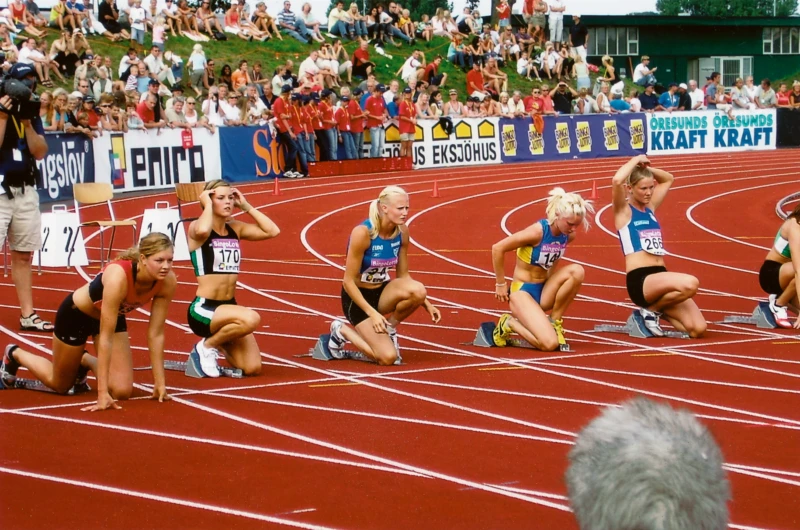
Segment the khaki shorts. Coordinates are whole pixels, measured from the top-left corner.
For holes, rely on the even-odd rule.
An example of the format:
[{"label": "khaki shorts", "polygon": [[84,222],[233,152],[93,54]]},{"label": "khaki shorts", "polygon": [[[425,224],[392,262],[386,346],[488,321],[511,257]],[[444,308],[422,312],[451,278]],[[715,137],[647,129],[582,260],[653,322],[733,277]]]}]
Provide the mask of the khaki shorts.
[{"label": "khaki shorts", "polygon": [[9,240],[10,248],[15,251],[26,252],[32,252],[38,250],[41,246],[41,215],[39,209],[39,195],[35,188],[30,186],[22,188],[11,187],[14,199],[9,199],[6,193],[0,194],[0,245],[4,244],[7,236]]},{"label": "khaki shorts", "polygon": [[415,133],[401,133],[400,136],[400,141],[403,142],[414,141],[415,137]]},{"label": "khaki shorts", "polygon": [[529,25],[533,26],[537,26],[541,28],[545,28],[545,15],[541,14],[534,14],[526,17],[525,22]]}]

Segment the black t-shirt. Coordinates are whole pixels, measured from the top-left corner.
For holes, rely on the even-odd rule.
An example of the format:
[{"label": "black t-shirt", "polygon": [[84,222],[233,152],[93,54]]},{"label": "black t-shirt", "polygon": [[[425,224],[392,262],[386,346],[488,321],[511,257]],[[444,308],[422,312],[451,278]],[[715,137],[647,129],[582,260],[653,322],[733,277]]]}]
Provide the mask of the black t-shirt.
[{"label": "black t-shirt", "polygon": [[574,47],[585,46],[587,35],[588,37],[588,30],[584,24],[580,23],[572,26],[569,31],[571,40]]},{"label": "black t-shirt", "polygon": [[691,98],[688,92],[680,93],[680,91],[678,92],[679,100],[678,107],[684,110],[692,110],[692,103]]},{"label": "black t-shirt", "polygon": [[641,103],[642,110],[653,110],[658,106],[659,96],[653,92],[650,96],[646,93],[639,94],[639,99]]},{"label": "black t-shirt", "polygon": [[570,114],[572,110],[572,106],[571,103],[574,97],[568,90],[563,93],[556,89],[551,96],[554,109],[561,114]]},{"label": "black t-shirt", "polygon": [[[36,162],[29,150],[25,131],[21,121],[9,115],[7,120],[5,132],[0,150],[0,180],[4,186],[19,187],[24,185],[35,186],[36,181],[35,174]],[[34,130],[40,135],[45,134],[40,116],[36,116],[31,121]]]}]

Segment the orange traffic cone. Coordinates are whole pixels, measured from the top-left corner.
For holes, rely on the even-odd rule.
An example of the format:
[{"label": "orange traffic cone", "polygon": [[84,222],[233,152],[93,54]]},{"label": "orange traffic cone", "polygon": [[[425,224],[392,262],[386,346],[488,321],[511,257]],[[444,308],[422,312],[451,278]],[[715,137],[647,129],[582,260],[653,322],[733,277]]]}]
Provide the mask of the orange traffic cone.
[{"label": "orange traffic cone", "polygon": [[434,180],[434,184],[432,193],[431,197],[437,198],[441,197],[438,187],[438,180]]},{"label": "orange traffic cone", "polygon": [[276,196],[280,196],[281,194],[279,183],[279,178],[275,176],[274,183],[274,188],[273,195]]},{"label": "orange traffic cone", "polygon": [[592,184],[592,188],[590,196],[590,200],[597,200],[600,198],[599,195],[596,180],[593,180]]}]

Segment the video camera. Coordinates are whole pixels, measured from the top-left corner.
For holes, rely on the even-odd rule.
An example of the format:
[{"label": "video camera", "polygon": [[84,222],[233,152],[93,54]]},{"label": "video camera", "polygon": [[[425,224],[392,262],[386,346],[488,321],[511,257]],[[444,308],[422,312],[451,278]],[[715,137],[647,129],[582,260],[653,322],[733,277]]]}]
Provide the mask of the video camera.
[{"label": "video camera", "polygon": [[[38,96],[34,92],[36,87],[35,72],[29,65],[24,65],[17,63],[8,73],[0,79],[0,98],[7,95],[11,100],[11,104],[7,107],[0,103],[0,109],[10,115],[23,120],[29,120],[39,115],[40,107],[40,101]],[[33,70],[34,80],[27,79],[27,69]]]}]

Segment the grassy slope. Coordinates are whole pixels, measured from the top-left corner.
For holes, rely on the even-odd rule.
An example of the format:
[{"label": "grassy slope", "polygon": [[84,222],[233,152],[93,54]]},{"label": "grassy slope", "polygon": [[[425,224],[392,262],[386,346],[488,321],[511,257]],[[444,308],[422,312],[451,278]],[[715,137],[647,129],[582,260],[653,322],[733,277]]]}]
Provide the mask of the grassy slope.
[{"label": "grassy slope", "polygon": [[[288,59],[295,60],[295,74],[300,63],[315,46],[305,45],[285,35],[283,41],[272,40],[266,43],[247,42],[229,35],[230,41],[202,43],[207,57],[215,60],[218,73],[223,64],[229,64],[235,70],[240,59],[247,59],[250,64],[257,61],[262,63],[262,70],[271,77],[274,69]],[[398,48],[388,45],[386,51],[392,58],[380,56],[370,46],[370,56],[377,66],[377,75],[379,80],[388,84],[413,49],[405,44]],[[89,37],[89,41],[95,54],[112,55],[115,71],[120,60],[127,50],[128,42],[113,43],[103,38]],[[446,55],[449,41],[443,38],[434,38],[429,47],[424,41],[419,41],[416,46],[425,54],[426,60],[430,61],[437,55]],[[456,67],[444,61],[441,71],[448,74],[447,88],[454,87],[463,93],[466,86],[466,74]],[[518,89],[525,95],[529,94],[532,86],[539,83],[529,81],[517,74],[514,67],[508,66],[503,70],[509,75],[509,92]],[[176,53],[186,61],[195,43],[187,38],[169,38],[165,48]],[[351,56],[357,44],[345,42],[345,48]],[[150,46],[149,37],[146,41],[146,47]],[[47,40],[51,40],[57,36],[53,35]]]}]

